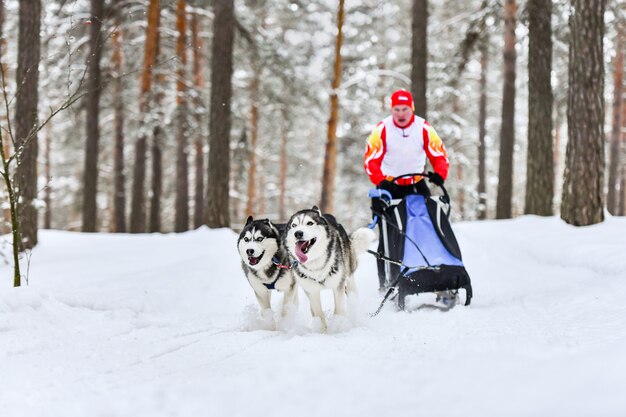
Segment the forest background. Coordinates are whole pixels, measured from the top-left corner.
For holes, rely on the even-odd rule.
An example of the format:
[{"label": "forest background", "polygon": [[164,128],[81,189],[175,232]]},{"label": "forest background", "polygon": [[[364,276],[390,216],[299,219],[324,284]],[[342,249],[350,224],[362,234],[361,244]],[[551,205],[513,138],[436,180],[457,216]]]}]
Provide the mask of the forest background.
[{"label": "forest background", "polygon": [[[180,232],[202,226],[238,228],[249,214],[284,222],[292,212],[319,203],[352,229],[369,221],[367,190],[372,187],[363,169],[364,144],[371,129],[389,113],[389,94],[400,87],[413,91],[418,112],[434,126],[448,149],[451,170],[446,183],[454,204],[453,220],[515,217],[524,214],[559,215],[576,226],[603,220],[605,210],[623,216],[626,191],[626,106],[622,92],[625,6],[624,0],[565,1],[425,0],[374,1],[222,0],[210,1],[176,0],[47,0],[19,1],[5,0],[1,3],[3,105],[0,114],[5,162],[12,154],[16,163],[3,169],[16,187],[23,219],[33,209],[32,219],[22,221],[24,247],[35,245],[37,228],[121,232]],[[20,96],[25,96],[36,68],[35,118],[28,120],[20,106]],[[548,75],[547,101],[532,88],[536,69]],[[12,231],[6,184],[1,185],[4,216],[1,233]],[[33,65],[20,68],[20,57],[33,52],[35,43],[41,47]],[[533,148],[533,128],[544,126],[543,148]],[[579,190],[596,204],[589,208],[571,196]],[[571,138],[587,131],[580,125],[568,127],[568,120],[594,127],[596,134]],[[576,99],[576,94],[586,90],[588,85],[597,99]],[[576,78],[576,69],[589,73],[590,82]],[[19,123],[26,124],[26,136],[19,138]],[[34,155],[34,169],[22,169]],[[537,45],[533,32],[548,40]],[[25,183],[35,184],[29,198]],[[543,209],[533,202],[533,197],[543,200]],[[575,107],[592,104],[592,112]],[[562,206],[568,201],[579,213]]]}]

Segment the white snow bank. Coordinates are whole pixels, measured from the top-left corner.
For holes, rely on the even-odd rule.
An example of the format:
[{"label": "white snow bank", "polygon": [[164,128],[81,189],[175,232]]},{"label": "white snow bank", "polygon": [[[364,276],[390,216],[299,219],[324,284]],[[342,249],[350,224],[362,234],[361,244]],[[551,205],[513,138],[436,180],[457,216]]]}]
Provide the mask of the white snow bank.
[{"label": "white snow bank", "polygon": [[[569,227],[557,218],[525,217],[514,220],[455,224],[455,229],[476,295],[470,308],[458,307],[447,313],[430,310],[400,313],[388,304],[377,318],[367,317],[379,304],[374,257],[362,255],[357,277],[360,298],[351,305],[349,317],[331,317],[327,334],[319,333],[319,324],[309,318],[307,297],[300,293],[300,308],[283,318],[260,317],[254,296],[242,273],[236,249],[236,234],[229,230],[201,230],[177,235],[111,235],[43,231],[31,259],[29,285],[13,290],[10,266],[0,265],[0,413],[3,417],[168,416],[429,416],[626,416],[626,354],[626,219],[609,217],[604,224],[582,228]],[[331,316],[332,296],[325,293],[324,306]]]}]

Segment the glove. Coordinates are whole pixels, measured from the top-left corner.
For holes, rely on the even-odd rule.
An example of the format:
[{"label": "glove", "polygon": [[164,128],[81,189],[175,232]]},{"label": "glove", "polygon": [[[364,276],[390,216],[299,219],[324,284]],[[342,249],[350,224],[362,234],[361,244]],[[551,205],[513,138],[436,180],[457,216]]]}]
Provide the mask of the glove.
[{"label": "glove", "polygon": [[441,175],[440,175],[437,173],[429,172],[428,175],[429,182],[430,182],[440,187],[444,184],[444,180]]},{"label": "glove", "polygon": [[384,179],[386,180],[382,180],[378,185],[378,188],[381,189],[386,190],[392,193],[397,189],[397,185],[391,181]]},{"label": "glove", "polygon": [[388,191],[394,198],[399,194],[399,186],[395,183],[392,181],[387,180],[383,180],[379,183],[377,188]]}]

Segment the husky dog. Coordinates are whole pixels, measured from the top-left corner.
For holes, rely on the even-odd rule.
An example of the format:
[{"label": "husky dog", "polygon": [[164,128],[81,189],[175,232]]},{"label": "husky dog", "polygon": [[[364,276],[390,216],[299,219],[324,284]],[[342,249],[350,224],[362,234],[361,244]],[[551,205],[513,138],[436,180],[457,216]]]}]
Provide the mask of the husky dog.
[{"label": "husky dog", "polygon": [[295,278],[309,298],[312,316],[321,318],[323,329],[326,329],[326,321],[321,305],[320,292],[324,289],[332,289],[334,295],[335,315],[345,315],[345,294],[350,296],[356,293],[356,288],[353,275],[357,267],[357,255],[365,251],[375,236],[374,232],[367,228],[360,228],[348,236],[345,230],[331,214],[322,214],[318,207],[314,205],[312,209],[302,210],[294,214],[287,224],[287,230],[284,235],[285,245],[291,258],[295,260],[293,270]]},{"label": "husky dog", "polygon": [[287,304],[297,304],[297,288],[288,260],[287,252],[283,246],[281,232],[278,227],[267,219],[259,220],[253,220],[252,216],[249,216],[243,229],[240,234],[237,245],[242,261],[242,267],[247,279],[252,287],[262,310],[271,309],[271,290],[275,289],[284,292],[281,314],[285,316]]}]

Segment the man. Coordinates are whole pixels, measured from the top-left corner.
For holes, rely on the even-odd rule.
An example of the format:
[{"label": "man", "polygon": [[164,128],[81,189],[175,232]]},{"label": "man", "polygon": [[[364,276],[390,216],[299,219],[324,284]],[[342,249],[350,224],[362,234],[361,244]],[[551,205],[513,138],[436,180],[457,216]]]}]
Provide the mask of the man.
[{"label": "man", "polygon": [[[373,130],[368,138],[364,161],[364,168],[370,179],[378,188],[388,190],[394,199],[402,198],[410,194],[421,194],[430,197],[430,191],[422,176],[395,178],[406,174],[423,173],[427,157],[435,172],[429,176],[429,181],[437,185],[443,185],[448,173],[449,163],[446,150],[442,141],[430,124],[422,118],[413,114],[414,106],[411,93],[402,89],[394,92],[391,96],[391,115],[382,120]],[[379,222],[380,239],[378,251],[385,254],[393,259],[402,260],[403,250],[402,243],[404,239],[400,232],[398,218],[403,222],[401,211],[396,209],[393,215],[385,217],[385,223]],[[389,284],[387,277],[391,279],[399,274],[400,270],[398,266],[378,260],[378,271],[381,291],[384,291]],[[378,200],[374,200],[372,209],[379,213],[383,208]],[[438,293],[438,299],[451,295]]]},{"label": "man", "polygon": [[374,128],[368,139],[364,160],[365,170],[372,182],[380,188],[390,191],[395,198],[401,198],[408,194],[415,193],[429,195],[430,193],[422,177],[406,178],[398,179],[397,184],[393,182],[394,178],[406,174],[423,172],[427,156],[435,172],[429,180],[436,185],[442,185],[447,176],[449,164],[447,153],[442,141],[430,124],[420,117],[413,114],[414,106],[411,93],[404,90],[396,90],[391,97],[391,115],[387,117]]}]

